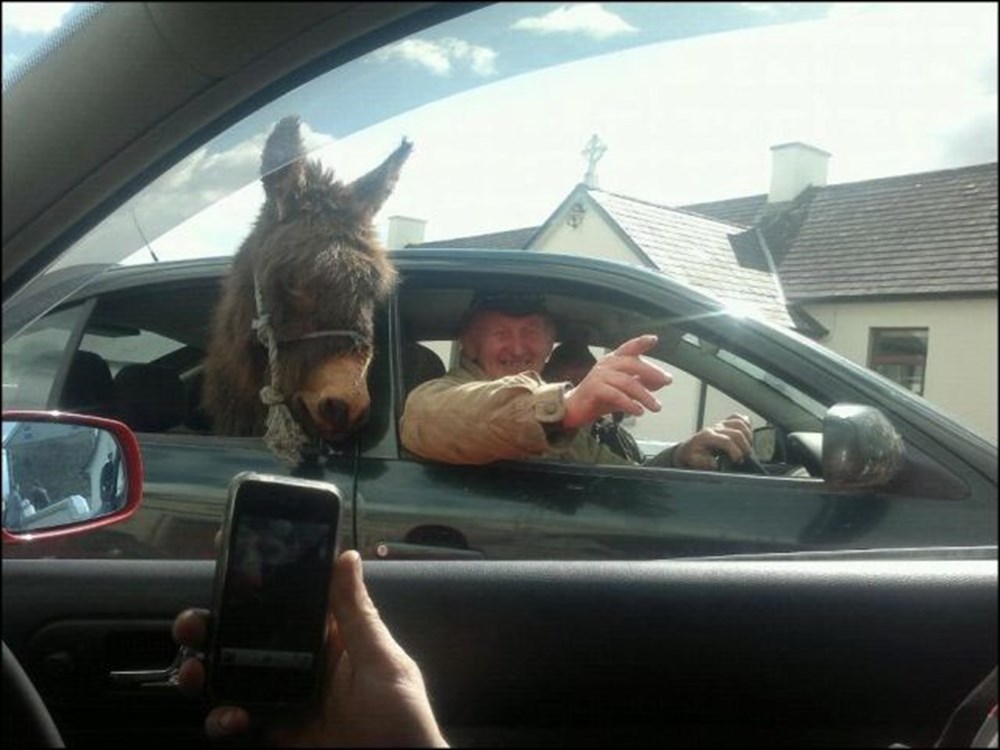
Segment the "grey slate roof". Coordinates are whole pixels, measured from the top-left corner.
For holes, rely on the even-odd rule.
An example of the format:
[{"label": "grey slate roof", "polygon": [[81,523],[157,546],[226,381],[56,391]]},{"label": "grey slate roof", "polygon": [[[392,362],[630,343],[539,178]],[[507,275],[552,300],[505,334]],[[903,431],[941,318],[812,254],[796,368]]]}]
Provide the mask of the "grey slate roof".
[{"label": "grey slate roof", "polygon": [[524,228],[439,241],[410,244],[406,246],[414,248],[427,247],[449,247],[487,249],[523,249],[539,227],[528,227]]},{"label": "grey slate roof", "polygon": [[761,216],[766,206],[767,194],[760,194],[751,196],[683,206],[684,210],[748,227],[753,225]]},{"label": "grey slate roof", "polygon": [[[727,296],[741,291],[750,302],[767,292],[760,275],[768,268],[752,227],[760,228],[778,272],[787,303],[837,299],[913,295],[996,294],[997,290],[998,221],[997,162],[975,166],[810,188],[790,203],[768,206],[765,194],[690,205],[673,209],[602,191],[586,191],[653,264],[697,286],[717,284],[716,291]],[[423,246],[502,248],[524,248],[541,227],[525,228],[431,243]],[[702,251],[708,264],[702,272],[690,264],[700,253],[686,243],[707,242]],[[722,259],[722,234],[731,247],[732,262]],[[696,216],[717,220],[699,223]]]},{"label": "grey slate roof", "polygon": [[627,237],[654,266],[670,277],[730,302],[749,304],[771,322],[788,327],[795,325],[782,300],[781,291],[756,240],[756,233],[742,227],[688,212],[598,190],[587,190],[588,194],[622,230]]},{"label": "grey slate roof", "polygon": [[998,222],[997,163],[827,186],[807,190],[782,213],[760,216],[767,198],[760,196],[686,206],[687,210],[722,220],[742,222],[758,220],[779,271],[787,299],[791,302],[879,296],[972,293],[997,293]]}]

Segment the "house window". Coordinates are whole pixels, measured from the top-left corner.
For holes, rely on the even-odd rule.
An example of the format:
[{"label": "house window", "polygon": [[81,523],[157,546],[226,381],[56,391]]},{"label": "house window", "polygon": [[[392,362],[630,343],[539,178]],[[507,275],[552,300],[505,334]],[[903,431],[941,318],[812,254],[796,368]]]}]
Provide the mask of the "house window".
[{"label": "house window", "polygon": [[872,328],[870,332],[868,367],[919,395],[923,395],[928,341],[928,328]]}]

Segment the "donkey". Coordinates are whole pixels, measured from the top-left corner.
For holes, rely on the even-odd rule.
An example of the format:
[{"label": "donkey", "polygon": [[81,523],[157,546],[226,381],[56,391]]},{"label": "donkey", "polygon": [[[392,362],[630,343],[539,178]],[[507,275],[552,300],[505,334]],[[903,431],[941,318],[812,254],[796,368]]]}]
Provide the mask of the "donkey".
[{"label": "donkey", "polygon": [[297,116],[282,118],[269,136],[263,151],[261,172],[266,199],[251,231],[237,251],[214,312],[204,372],[203,408],[212,418],[217,434],[244,436],[271,433],[269,407],[287,407],[286,420],[293,430],[301,429],[310,440],[341,441],[367,421],[370,405],[366,378],[373,352],[373,319],[376,305],[387,298],[397,276],[375,236],[373,218],[393,189],[413,145],[407,139],[376,169],[345,186],[318,162],[306,159]]}]

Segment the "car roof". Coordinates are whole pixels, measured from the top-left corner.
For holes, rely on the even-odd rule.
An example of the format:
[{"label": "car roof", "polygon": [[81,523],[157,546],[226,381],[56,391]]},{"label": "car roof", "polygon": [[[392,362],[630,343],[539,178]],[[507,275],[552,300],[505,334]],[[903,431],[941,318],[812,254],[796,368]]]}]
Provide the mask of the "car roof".
[{"label": "car roof", "polygon": [[[612,346],[648,328],[651,318],[661,314],[662,308],[650,303],[652,290],[659,289],[656,296],[682,303],[685,310],[697,309],[699,314],[723,312],[719,302],[651,270],[616,261],[514,250],[471,250],[448,248],[392,250],[388,255],[401,274],[406,292],[400,295],[400,317],[407,340],[452,339],[457,333],[456,327],[475,289],[542,291],[558,329],[557,339],[583,336],[591,345]],[[149,330],[201,349],[206,345],[210,317],[218,296],[218,286],[231,265],[231,257],[161,262],[110,268],[67,299],[61,307],[94,297],[101,299],[91,321],[91,328],[124,334],[132,330]],[[14,316],[23,317],[13,305]]]}]

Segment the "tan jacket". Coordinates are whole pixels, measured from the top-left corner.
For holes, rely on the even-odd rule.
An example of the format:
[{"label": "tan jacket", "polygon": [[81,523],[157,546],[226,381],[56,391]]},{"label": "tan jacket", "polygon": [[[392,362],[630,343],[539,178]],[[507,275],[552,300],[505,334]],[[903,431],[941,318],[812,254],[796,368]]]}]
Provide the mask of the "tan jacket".
[{"label": "tan jacket", "polygon": [[[491,380],[475,363],[463,358],[459,366],[444,376],[421,384],[409,394],[400,423],[401,440],[406,449],[423,458],[454,464],[484,464],[503,459],[541,458],[572,463],[626,465],[634,465],[602,445],[586,430],[565,430],[559,426],[565,415],[564,395],[569,383],[546,383],[533,371]],[[671,466],[672,448],[668,449],[648,463]]]}]

